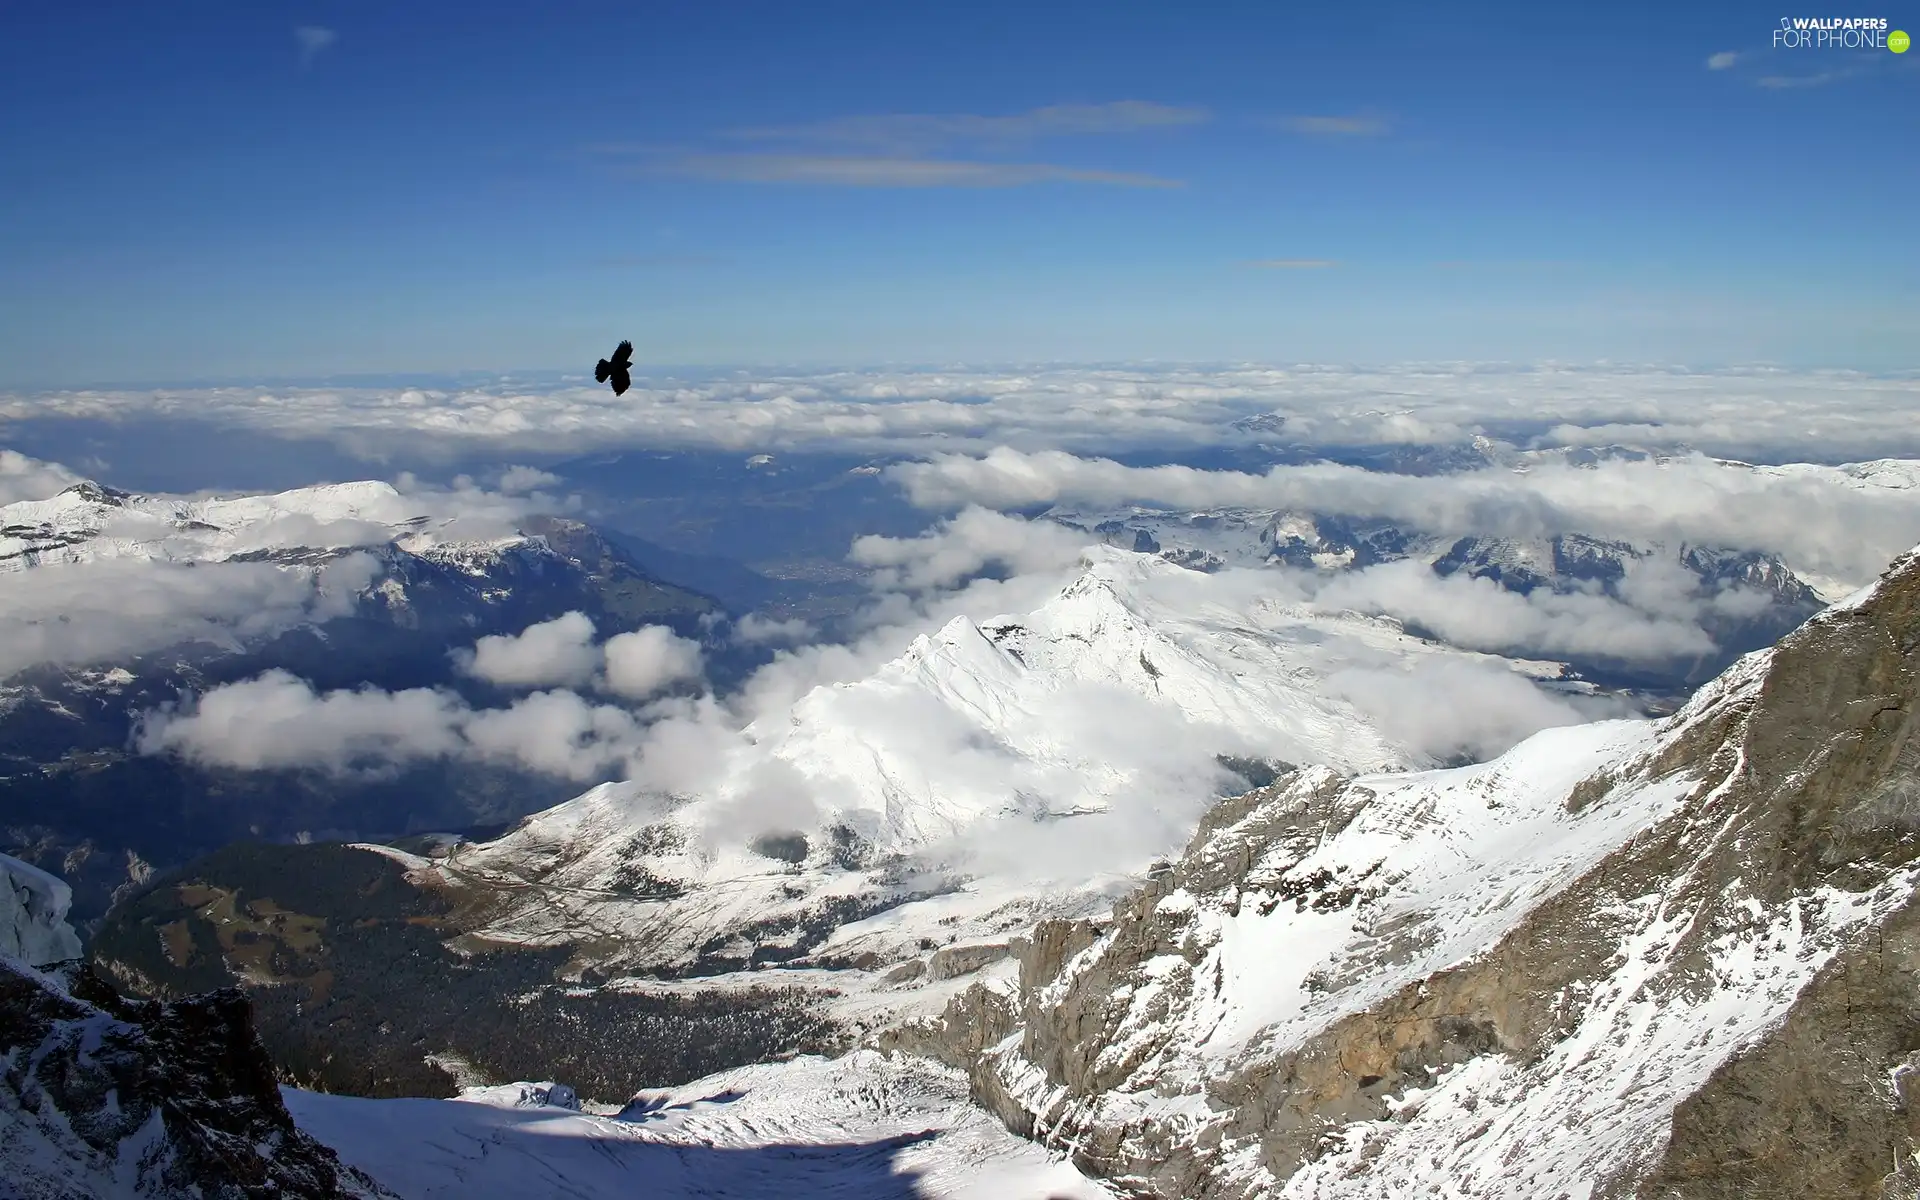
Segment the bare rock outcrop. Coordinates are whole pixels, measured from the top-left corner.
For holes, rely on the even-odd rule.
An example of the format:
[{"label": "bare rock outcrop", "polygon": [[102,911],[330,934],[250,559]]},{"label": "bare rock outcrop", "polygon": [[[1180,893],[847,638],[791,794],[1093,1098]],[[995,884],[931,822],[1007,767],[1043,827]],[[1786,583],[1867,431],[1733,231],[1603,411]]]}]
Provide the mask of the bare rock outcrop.
[{"label": "bare rock outcrop", "polygon": [[273,1197],[290,1198],[391,1197],[378,1183],[339,1162],[335,1153],[296,1128],[282,1101],[274,1070],[252,1026],[250,1002],[235,988],[169,1002],[125,1000],[87,967],[70,960],[42,972],[47,956],[78,945],[63,920],[64,885],[47,888],[48,876],[13,871],[8,878],[29,880],[38,896],[23,941],[41,964],[0,953],[0,1194],[25,1200],[81,1200],[102,1195],[209,1200]]}]

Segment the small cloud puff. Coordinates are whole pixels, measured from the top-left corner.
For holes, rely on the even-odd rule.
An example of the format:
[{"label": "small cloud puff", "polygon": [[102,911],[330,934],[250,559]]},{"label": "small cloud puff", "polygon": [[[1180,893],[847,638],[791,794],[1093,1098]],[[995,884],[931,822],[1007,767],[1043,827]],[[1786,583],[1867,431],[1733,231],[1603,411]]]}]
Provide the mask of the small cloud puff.
[{"label": "small cloud puff", "polygon": [[733,624],[731,635],[736,642],[748,645],[771,645],[776,644],[799,645],[813,640],[818,635],[814,625],[800,618],[776,619],[757,613],[749,613]]},{"label": "small cloud puff", "polygon": [[492,635],[480,638],[470,651],[456,652],[455,657],[464,673],[501,687],[518,688],[558,685],[579,686],[591,679],[601,666],[601,650],[594,643],[594,624],[585,614],[576,611],[526,628],[517,635]]},{"label": "small cloud puff", "polygon": [[549,472],[528,466],[514,465],[504,469],[499,477],[498,488],[503,494],[518,495],[553,487],[563,482],[560,477]]},{"label": "small cloud puff", "polygon": [[700,677],[704,668],[702,654],[698,643],[678,636],[664,626],[649,626],[610,638],[604,646],[605,686],[611,692],[632,699],[640,699],[653,695],[678,682]]},{"label": "small cloud puff", "polygon": [[504,688],[581,687],[590,683],[631,700],[650,696],[675,683],[701,677],[704,667],[700,645],[663,626],[648,626],[612,637],[596,645],[594,623],[583,613],[574,610],[552,620],[532,625],[513,635],[490,635],[479,639],[471,650],[454,651],[453,656],[463,673]]},{"label": "small cloud puff", "polygon": [[316,56],[333,45],[339,39],[336,31],[328,28],[313,26],[300,26],[295,28],[294,34],[300,50],[301,61],[303,65],[310,64]]}]

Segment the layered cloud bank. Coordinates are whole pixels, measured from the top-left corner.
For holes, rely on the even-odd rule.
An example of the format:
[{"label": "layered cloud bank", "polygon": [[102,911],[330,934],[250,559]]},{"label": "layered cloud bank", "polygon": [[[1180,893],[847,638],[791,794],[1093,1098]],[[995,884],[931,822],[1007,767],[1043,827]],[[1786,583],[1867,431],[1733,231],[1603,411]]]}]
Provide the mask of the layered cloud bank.
[{"label": "layered cloud bank", "polygon": [[369,555],[349,555],[313,572],[291,572],[264,562],[219,563],[196,566],[136,560],[109,560],[0,576],[7,593],[0,607],[0,680],[35,665],[81,666],[119,660],[194,641],[227,645],[351,613],[357,592],[372,578],[377,566]]},{"label": "layered cloud bank", "polygon": [[1300,446],[1449,446],[1482,434],[1525,447],[1631,444],[1767,462],[1838,462],[1920,454],[1920,431],[1910,418],[1920,400],[1920,376],[1748,369],[1708,371],[1606,366],[1580,368],[1443,364],[1382,369],[1307,366],[714,373],[681,376],[642,369],[632,390],[618,399],[583,376],[454,388],[225,388],[0,395],[0,420],[54,417],[185,420],[334,443],[375,461],[402,450],[570,452],[612,446],[742,450],[837,449],[865,452],[984,451],[1000,445],[1090,453],[1241,445],[1258,439]]},{"label": "layered cloud bank", "polygon": [[[80,480],[70,468],[0,451],[0,498],[11,489],[19,496],[0,505],[0,577],[6,588],[0,607],[0,680],[35,665],[78,666],[135,656],[193,641],[230,645],[348,614],[380,567],[374,552],[397,539],[479,542],[515,536],[519,522],[532,512],[564,511],[578,502],[536,489],[509,496],[462,477],[449,486],[428,484],[405,474],[393,485],[363,481],[272,496],[216,497],[133,497],[107,504],[62,491]],[[350,551],[312,569],[260,560],[261,552],[313,550]]]},{"label": "layered cloud bank", "polygon": [[[847,638],[825,643],[807,622],[746,615],[731,627],[734,643],[768,648],[774,660],[725,697],[705,691],[702,648],[664,628],[601,629],[579,612],[451,649],[458,671],[501,692],[481,707],[444,688],[328,690],[275,670],[147,714],[137,748],[228,768],[377,773],[442,759],[508,764],[579,781],[630,778],[655,796],[730,796],[716,809],[729,839],[806,825],[832,805],[817,783],[751,749],[817,687],[872,679],[950,621],[1034,613],[1081,575],[1092,534],[1031,516],[1052,506],[1123,516],[1134,506],[1179,512],[1319,513],[1388,521],[1410,532],[1536,540],[1561,534],[1760,551],[1825,582],[1862,583],[1920,537],[1920,472],[1909,462],[1829,464],[1920,453],[1910,416],[1920,381],[1855,374],[1437,368],[1363,372],[1319,368],[849,373],[725,378],[637,387],[619,401],[588,387],[61,394],[35,399],[33,413],[205,419],[288,438],[322,437],[375,457],[417,440],[523,462],[522,452],[614,445],[767,452],[796,448],[893,456],[883,475],[930,523],[917,537],[861,536],[845,549],[872,589]],[[1584,658],[1654,665],[1712,655],[1715,627],[1766,608],[1767,594],[1737,579],[1705,583],[1667,558],[1631,556],[1609,586],[1520,592],[1409,560],[1336,571],[1277,566],[1153,575],[1138,598],[1171,614],[1300,622],[1302,644],[1339,643],[1341,656],[1315,662],[1312,687],[1389,743],[1426,760],[1494,754],[1532,731],[1617,710],[1535,686],[1528,660]],[[375,574],[373,554],[346,555],[319,572],[207,559],[209,540],[244,538],[223,550],[319,546],[375,549],[400,536],[482,539],[511,535],[528,515],[567,508],[567,464],[496,466],[446,483],[349,484],[331,509],[279,513],[262,497],[234,527],[202,497],[159,516],[130,510],[89,544],[122,553],[16,574],[0,619],[0,676],[34,663],[97,664],[191,638],[241,639],[342,613]],[[1061,689],[1044,717],[1061,741],[1139,779],[1139,835],[1164,836],[1219,779],[1215,750],[1267,754],[1257,740],[1215,746],[1137,697],[1085,680]],[[902,701],[858,710],[873,743],[1018,794],[1029,771],[947,712]],[[39,499],[79,478],[70,468],[0,455],[0,498]],[[1385,617],[1455,648],[1409,658],[1392,624],[1355,619]],[[28,415],[20,401],[0,398],[0,420]]]},{"label": "layered cloud bank", "polygon": [[1274,467],[1261,473],[1173,466],[1139,467],[1057,451],[1026,452],[1002,447],[981,456],[947,455],[888,468],[915,503],[934,510],[972,505],[1004,510],[1031,509],[1067,502],[1103,505],[1145,504],[1188,510],[1219,508],[1290,509],[1387,520],[1422,531],[1528,538],[1574,533],[1633,541],[1684,542],[1779,553],[1797,568],[1865,580],[1920,537],[1920,498],[1910,489],[1865,486],[1845,472],[1751,467],[1694,456],[1667,460],[1541,461],[1517,470],[1504,466],[1440,475],[1392,474],[1329,463]]}]

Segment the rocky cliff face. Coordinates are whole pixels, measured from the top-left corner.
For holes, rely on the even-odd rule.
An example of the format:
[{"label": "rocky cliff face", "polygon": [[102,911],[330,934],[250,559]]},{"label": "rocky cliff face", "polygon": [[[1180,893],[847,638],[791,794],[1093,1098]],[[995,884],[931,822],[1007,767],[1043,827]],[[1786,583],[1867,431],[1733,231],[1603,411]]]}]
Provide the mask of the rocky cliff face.
[{"label": "rocky cliff face", "polygon": [[1046,923],[1019,945],[1020,984],[976,987],[936,1021],[894,1036],[969,1068],[975,1094],[1018,1131],[1072,1153],[1077,1163],[1143,1196],[1855,1197],[1919,1195],[1920,1019],[1920,749],[1912,735],[1920,656],[1920,557],[1906,556],[1870,591],[1834,607],[1773,648],[1744,658],[1671,719],[1547,731],[1491,763],[1451,771],[1345,778],[1324,769],[1302,772],[1218,807],[1179,860],[1118,907],[1109,925]]},{"label": "rocky cliff face", "polygon": [[[248,1001],[233,989],[168,1004],[124,1001],[79,964],[66,963],[46,973],[11,954],[0,954],[0,1194],[21,1200],[83,1200],[104,1195],[225,1200],[247,1197],[381,1197],[390,1195],[367,1177],[340,1164],[333,1152],[296,1129],[282,1102],[273,1069],[252,1028]],[[58,913],[45,905],[27,913],[25,943],[44,964],[45,953],[78,944]],[[26,879],[31,868],[0,857],[0,879]]]}]

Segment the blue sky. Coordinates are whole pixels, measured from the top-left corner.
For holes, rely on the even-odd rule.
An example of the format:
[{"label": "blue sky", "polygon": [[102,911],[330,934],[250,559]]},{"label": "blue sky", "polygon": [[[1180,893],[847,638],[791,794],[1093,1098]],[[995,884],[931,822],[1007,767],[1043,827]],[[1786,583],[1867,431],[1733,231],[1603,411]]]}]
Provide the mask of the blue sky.
[{"label": "blue sky", "polygon": [[[1779,12],[1754,6],[1302,6],[1264,3],[409,5],[311,2],[14,6],[0,24],[0,314],[0,386],[573,367],[631,336],[645,364],[1221,360],[1352,362],[1561,359],[1914,368],[1920,308],[1912,213],[1920,206],[1920,53],[1769,49]],[[1920,29],[1920,9],[1872,9],[1898,28]]]}]

